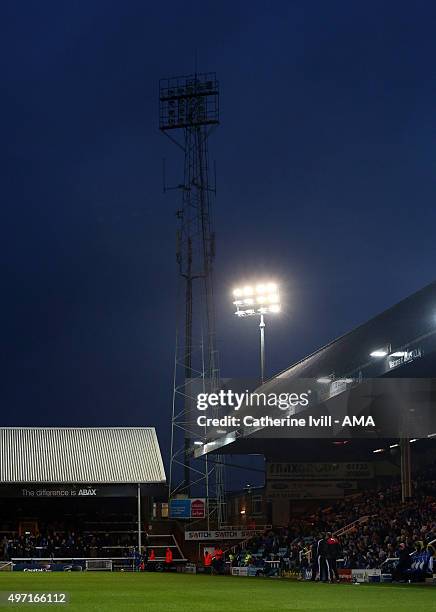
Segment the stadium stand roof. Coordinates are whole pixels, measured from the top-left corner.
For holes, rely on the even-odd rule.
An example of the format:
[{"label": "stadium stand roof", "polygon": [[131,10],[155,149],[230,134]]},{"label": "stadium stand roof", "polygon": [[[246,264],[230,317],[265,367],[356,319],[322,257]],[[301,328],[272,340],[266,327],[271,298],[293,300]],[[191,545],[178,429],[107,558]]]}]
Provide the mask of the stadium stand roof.
[{"label": "stadium stand roof", "polygon": [[[334,373],[337,378],[360,375],[364,378],[397,377],[434,377],[436,362],[436,282],[433,282],[385,311],[292,365],[267,381],[255,391],[264,393],[277,392],[284,380],[295,380],[299,378],[316,379]],[[196,457],[215,452],[264,452],[267,446],[273,452],[280,452],[280,447],[288,449],[290,441],[275,439],[269,442],[250,438],[239,430],[222,435],[216,433],[209,436],[206,443],[196,448],[194,453]],[[403,362],[393,368],[388,367],[386,359],[377,360],[370,357],[371,351],[386,346],[391,347],[391,352],[419,350],[420,358],[408,363]],[[294,440],[292,446],[300,448]]]},{"label": "stadium stand roof", "polygon": [[161,453],[154,428],[23,428],[0,428],[0,483],[78,483],[76,482],[129,484],[138,483],[164,483],[166,479]]}]

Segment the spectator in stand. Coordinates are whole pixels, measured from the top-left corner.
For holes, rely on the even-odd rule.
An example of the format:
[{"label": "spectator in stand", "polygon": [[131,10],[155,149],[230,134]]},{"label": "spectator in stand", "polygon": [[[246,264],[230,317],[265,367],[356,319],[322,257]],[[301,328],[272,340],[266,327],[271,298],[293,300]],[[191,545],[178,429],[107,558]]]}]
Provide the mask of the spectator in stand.
[{"label": "spectator in stand", "polygon": [[1,546],[2,554],[2,559],[6,561],[10,560],[9,559],[9,553],[8,555],[9,549],[9,542],[7,537],[5,536],[4,535]]}]

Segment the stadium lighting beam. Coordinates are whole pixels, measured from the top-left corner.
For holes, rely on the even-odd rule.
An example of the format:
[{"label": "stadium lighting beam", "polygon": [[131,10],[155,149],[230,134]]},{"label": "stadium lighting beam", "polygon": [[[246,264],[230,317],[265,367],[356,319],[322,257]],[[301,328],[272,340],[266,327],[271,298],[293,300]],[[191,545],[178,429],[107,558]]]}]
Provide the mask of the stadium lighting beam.
[{"label": "stadium lighting beam", "polygon": [[261,384],[263,384],[265,377],[265,315],[276,314],[281,311],[281,307],[278,284],[272,282],[262,282],[252,285],[248,285],[238,288],[233,291],[233,303],[236,308],[235,315],[240,318],[251,316],[256,316],[260,317],[260,322],[259,326],[260,334],[260,358]]},{"label": "stadium lighting beam", "polygon": [[330,374],[329,376],[320,376],[320,377],[316,379],[316,382],[320,384],[329,384],[334,381],[334,374]]},{"label": "stadium lighting beam", "polygon": [[377,358],[381,358],[385,357],[389,355],[391,351],[391,347],[392,346],[388,345],[387,346],[381,347],[374,350],[370,353],[370,357]]}]

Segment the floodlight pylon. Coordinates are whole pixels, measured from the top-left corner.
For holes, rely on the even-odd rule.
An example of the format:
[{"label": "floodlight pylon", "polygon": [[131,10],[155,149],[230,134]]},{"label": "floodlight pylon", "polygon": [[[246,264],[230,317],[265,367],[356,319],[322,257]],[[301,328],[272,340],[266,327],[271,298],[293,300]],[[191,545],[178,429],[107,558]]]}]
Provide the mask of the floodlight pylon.
[{"label": "floodlight pylon", "polygon": [[213,266],[215,255],[215,238],[211,213],[217,185],[211,185],[208,148],[209,135],[219,123],[219,85],[215,73],[196,73],[188,76],[160,80],[160,130],[184,152],[184,182],[177,187],[182,193],[181,207],[177,212],[178,223],[176,256],[179,280],[179,292],[174,369],[173,401],[171,427],[171,447],[169,481],[169,499],[180,493],[202,495],[207,498],[208,514],[208,525],[211,519],[219,525],[225,523],[224,470],[222,457],[217,456],[214,463],[207,458],[193,460],[194,442],[198,440],[198,430],[194,433],[193,423],[195,408],[192,401],[192,389],[202,385],[210,392],[219,389],[220,377],[215,335],[215,320],[213,286]]}]

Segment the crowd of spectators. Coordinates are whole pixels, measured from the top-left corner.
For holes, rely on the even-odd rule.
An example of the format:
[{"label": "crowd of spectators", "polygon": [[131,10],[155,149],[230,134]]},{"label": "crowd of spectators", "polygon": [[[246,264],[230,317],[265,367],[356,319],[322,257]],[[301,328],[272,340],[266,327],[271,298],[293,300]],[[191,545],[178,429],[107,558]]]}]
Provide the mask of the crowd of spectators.
[{"label": "crowd of spectators", "polygon": [[[405,557],[416,550],[423,549],[436,540],[436,465],[421,473],[419,480],[414,480],[414,498],[401,503],[401,488],[398,482],[377,491],[366,491],[344,499],[326,508],[321,509],[314,515],[292,519],[286,528],[275,529],[253,539],[240,548],[229,553],[228,558],[233,565],[260,567],[265,572],[277,567],[281,569],[302,573],[310,565],[311,549],[314,542],[325,532],[338,532],[340,548],[340,567],[359,569],[380,568],[388,559]],[[10,533],[0,537],[0,559],[8,560],[12,558],[77,558],[114,556],[129,557],[137,542],[136,531],[89,531],[58,525],[44,527],[38,535]]]},{"label": "crowd of spectators", "polygon": [[242,550],[236,550],[232,557],[234,564],[249,565],[261,565],[265,560],[280,561],[281,566],[291,570],[300,571],[309,564],[311,545],[325,532],[335,532],[349,526],[339,538],[341,554],[341,567],[359,569],[380,568],[387,559],[398,558],[404,553],[426,548],[430,542],[436,540],[436,476],[434,468],[421,475],[420,481],[414,483],[414,498],[402,504],[400,485],[396,484],[378,491],[362,493],[345,499],[306,518],[293,519],[286,528],[271,531],[250,541]]},{"label": "crowd of spectators", "polygon": [[51,530],[42,532],[37,535],[26,534],[22,535],[12,534],[5,534],[0,541],[0,558],[7,560],[14,558],[49,558],[54,557],[63,558],[67,557],[78,558],[114,556],[121,557],[130,555],[132,549],[137,543],[137,536],[136,532],[116,533],[110,533],[91,532],[78,533],[74,531]]}]

